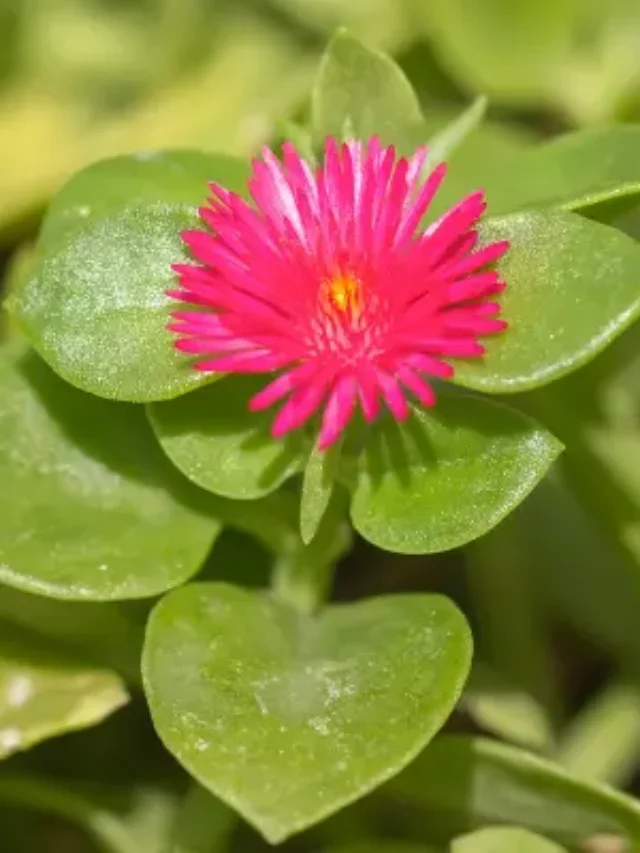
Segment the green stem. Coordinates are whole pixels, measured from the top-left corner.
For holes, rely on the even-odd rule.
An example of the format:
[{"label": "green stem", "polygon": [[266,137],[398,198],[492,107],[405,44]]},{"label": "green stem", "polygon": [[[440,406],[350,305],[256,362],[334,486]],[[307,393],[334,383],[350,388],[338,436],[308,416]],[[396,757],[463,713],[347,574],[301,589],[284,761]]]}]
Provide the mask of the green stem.
[{"label": "green stem", "polygon": [[106,853],[144,853],[143,849],[130,834],[126,827],[115,815],[59,783],[36,777],[23,775],[10,776],[2,775],[0,779],[0,801],[16,806],[31,808],[66,819],[83,827],[96,841]]},{"label": "green stem", "polygon": [[291,554],[282,556],[276,560],[272,574],[271,587],[274,596],[303,613],[310,613],[318,609],[326,599],[332,582],[333,574],[333,566],[331,562],[324,562],[311,559],[305,552],[311,549],[300,546]]},{"label": "green stem", "polygon": [[299,534],[290,540],[289,547],[279,553],[274,564],[271,583],[271,588],[273,595],[303,613],[311,613],[318,609],[329,596],[337,563],[350,547],[352,537],[350,524],[346,519],[347,495],[343,490],[335,489],[317,533],[309,544],[305,546]]}]

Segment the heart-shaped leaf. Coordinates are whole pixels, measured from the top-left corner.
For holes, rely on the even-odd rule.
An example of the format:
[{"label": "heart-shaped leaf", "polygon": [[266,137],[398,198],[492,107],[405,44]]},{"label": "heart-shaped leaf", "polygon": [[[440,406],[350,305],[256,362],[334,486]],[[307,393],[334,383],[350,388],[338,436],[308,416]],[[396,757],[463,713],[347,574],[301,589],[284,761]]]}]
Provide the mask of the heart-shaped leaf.
[{"label": "heart-shaped leaf", "polygon": [[342,29],[330,43],[322,59],[312,95],[312,125],[316,144],[321,147],[326,137],[366,139],[376,134],[386,144],[396,144],[403,153],[409,154],[421,136],[423,118],[418,100],[409,82],[400,68],[386,55],[368,48]]},{"label": "heart-shaped leaf", "polygon": [[451,846],[451,853],[566,853],[566,848],[560,846],[554,842],[521,828],[515,827],[488,827],[456,839]]},{"label": "heart-shaped leaf", "polygon": [[491,393],[513,393],[542,386],[576,369],[593,358],[640,315],[640,247],[635,240],[612,228],[563,211],[522,213],[486,222],[479,228],[484,242],[508,239],[512,246],[497,267],[508,286],[500,298],[509,328],[490,342],[485,358],[457,364],[455,382]]},{"label": "heart-shaped leaf", "polygon": [[264,377],[234,376],[224,381],[198,390],[174,400],[155,404],[149,407],[150,419],[158,440],[170,459],[192,481],[217,494],[236,499],[257,498],[272,491],[303,467],[304,434],[297,429],[282,440],[275,440],[269,432],[273,415],[269,412],[254,413],[249,410],[249,400],[265,383]]},{"label": "heart-shaped leaf", "polygon": [[221,584],[197,584],[174,591],[158,604],[150,619],[143,657],[144,683],[154,722],[162,740],[183,765],[206,787],[239,812],[273,844],[317,822],[360,797],[404,767],[442,726],[460,693],[469,668],[472,642],[465,621],[452,603],[438,596],[404,595],[377,598],[350,605],[330,606],[318,616],[304,616],[271,597]]},{"label": "heart-shaped leaf", "polygon": [[[169,155],[151,170],[145,161],[122,158],[78,175],[54,205],[43,231],[43,240],[31,276],[7,303],[35,348],[57,373],[78,388],[111,399],[140,402],[171,398],[212,379],[193,369],[189,360],[175,350],[166,326],[173,301],[165,294],[176,282],[170,265],[188,260],[180,232],[197,224],[196,208],[208,194],[204,174],[236,190],[244,173],[241,165],[228,158],[196,157],[194,162],[180,155]],[[111,182],[113,188],[103,196],[104,187]]]},{"label": "heart-shaped leaf", "polygon": [[0,348],[0,560],[0,582],[29,591],[58,598],[108,600],[153,596],[186,580],[199,569],[220,527],[199,502],[199,493],[172,468],[155,443],[141,408],[108,402],[78,391],[59,379],[35,356],[16,343]]},{"label": "heart-shaped leaf", "polygon": [[447,814],[448,827],[458,827],[461,832],[471,825],[505,823],[516,824],[575,847],[591,836],[606,834],[640,840],[640,805],[638,801],[609,787],[574,778],[557,765],[527,752],[486,739],[455,736],[443,736],[430,745],[420,757],[388,786],[389,794],[434,814]]},{"label": "heart-shaped leaf", "polygon": [[431,412],[415,411],[406,423],[399,428],[390,418],[382,419],[372,430],[360,461],[358,477],[351,506],[352,523],[364,537],[381,548],[400,553],[433,553],[461,546],[487,532],[520,503],[546,473],[563,446],[542,427],[515,410],[478,398],[441,393],[438,404]]},{"label": "heart-shaped leaf", "polygon": [[0,624],[0,760],[17,751],[26,749],[47,738],[96,724],[127,702],[128,698],[124,685],[114,673],[94,668],[54,654],[42,640],[5,624]]}]

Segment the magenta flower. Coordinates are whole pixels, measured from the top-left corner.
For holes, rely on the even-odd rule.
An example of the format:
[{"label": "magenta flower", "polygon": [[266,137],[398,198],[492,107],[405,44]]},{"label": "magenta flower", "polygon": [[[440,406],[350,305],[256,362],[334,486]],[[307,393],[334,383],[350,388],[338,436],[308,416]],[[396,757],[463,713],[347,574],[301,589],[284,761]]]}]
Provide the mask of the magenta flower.
[{"label": "magenta flower", "polygon": [[419,227],[445,174],[444,164],[422,177],[428,149],[420,147],[410,159],[398,158],[393,147],[384,148],[375,137],[366,144],[354,140],[341,145],[327,139],[323,164],[314,172],[289,143],[283,145],[283,163],[266,147],[254,165],[249,187],[253,205],[215,183],[210,185],[212,196],[198,213],[209,230],[187,230],[181,235],[197,263],[175,265],[181,286],[169,295],[198,309],[174,312],[170,330],[178,334],[176,346],[182,352],[207,356],[194,365],[200,371],[279,374],[249,402],[251,410],[262,410],[284,400],[271,429],[276,438],[302,425],[324,405],[318,445],[325,449],[339,438],[359,403],[366,420],[373,421],[383,402],[399,422],[409,416],[408,391],[424,406],[433,406],[436,397],[427,377],[450,379],[455,371],[449,360],[477,358],[486,351],[477,338],[505,330],[498,302],[487,300],[505,287],[496,272],[488,268],[509,249],[505,241],[477,248],[476,224],[486,207],[482,191],[467,196],[426,229]]}]

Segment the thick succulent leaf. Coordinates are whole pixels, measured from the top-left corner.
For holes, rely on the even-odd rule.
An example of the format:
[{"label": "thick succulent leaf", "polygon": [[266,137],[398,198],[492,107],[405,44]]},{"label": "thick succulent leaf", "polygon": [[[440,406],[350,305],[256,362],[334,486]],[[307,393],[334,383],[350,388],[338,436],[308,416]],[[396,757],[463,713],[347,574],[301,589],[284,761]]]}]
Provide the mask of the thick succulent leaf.
[{"label": "thick succulent leaf", "polygon": [[433,553],[461,546],[487,532],[520,503],[546,473],[562,448],[559,442],[541,426],[512,409],[478,398],[442,392],[437,407],[428,412],[417,410],[405,424],[399,426],[387,417],[373,427],[361,458],[351,506],[351,516],[355,527],[364,537],[381,548],[401,553]]},{"label": "thick succulent leaf", "polygon": [[420,139],[423,119],[418,99],[403,72],[388,56],[368,48],[342,29],[330,43],[322,59],[312,95],[312,125],[316,144],[320,145],[328,135],[341,139],[355,138],[365,140],[377,134],[385,144],[396,144],[403,153],[410,153]]},{"label": "thick succulent leaf", "polygon": [[560,210],[522,213],[486,221],[480,228],[482,240],[488,243],[504,239],[511,241],[511,248],[498,264],[498,270],[508,286],[500,298],[509,329],[489,341],[485,358],[457,363],[455,382],[490,393],[514,393],[542,386],[578,368],[593,358],[640,315],[640,247],[637,242],[612,228]]},{"label": "thick succulent leaf", "polygon": [[154,404],[149,407],[150,420],[161,446],[171,460],[187,477],[200,486],[222,496],[237,499],[257,498],[274,490],[286,479],[301,469],[304,463],[305,435],[297,429],[281,440],[275,440],[270,433],[272,412],[251,412],[248,405],[250,398],[266,384],[264,376],[254,377],[234,376],[173,400]]},{"label": "thick succulent leaf", "polygon": [[272,844],[304,829],[364,795],[405,766],[443,725],[462,689],[470,665],[471,645],[468,625],[452,603],[435,595],[402,595],[376,598],[351,605],[330,606],[316,616],[304,616],[270,596],[219,584],[189,585],[166,596],[151,614],[143,658],[144,683],[154,722],[165,744],[196,779],[253,824]]},{"label": "thick succulent leaf", "polygon": [[0,495],[0,582],[42,595],[81,600],[112,600],[152,596],[181,583],[195,573],[202,564],[220,527],[200,500],[200,493],[175,471],[155,443],[143,411],[139,407],[108,402],[76,390],[59,379],[38,357],[14,342],[0,349],[0,479],[3,485]]},{"label": "thick succulent leaf", "polygon": [[54,203],[45,224],[37,260],[26,283],[9,299],[9,308],[38,352],[61,377],[82,390],[121,401],[144,402],[175,397],[213,378],[192,369],[191,360],[174,350],[173,337],[165,328],[175,302],[165,293],[177,283],[171,265],[189,260],[180,238],[181,230],[198,226],[197,207],[207,196],[206,179],[217,180],[232,189],[241,189],[245,168],[231,158],[175,155],[156,161],[122,158],[91,168],[77,176]]}]

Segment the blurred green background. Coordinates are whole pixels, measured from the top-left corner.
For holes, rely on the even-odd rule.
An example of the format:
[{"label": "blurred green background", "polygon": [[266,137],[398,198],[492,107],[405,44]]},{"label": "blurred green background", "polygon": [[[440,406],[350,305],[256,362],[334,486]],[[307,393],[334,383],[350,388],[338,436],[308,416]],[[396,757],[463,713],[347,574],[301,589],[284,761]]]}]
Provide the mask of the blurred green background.
[{"label": "blurred green background", "polygon": [[[420,95],[428,121],[437,128],[481,92],[490,98],[489,121],[474,134],[467,156],[499,166],[505,152],[567,130],[640,120],[640,2],[636,0],[305,0],[0,0],[0,255],[8,277],[18,275],[47,201],[68,176],[88,163],[117,153],[172,147],[191,147],[248,155],[261,144],[287,135],[287,121],[304,121],[310,84],[327,39],[339,24],[397,58]],[[401,589],[440,588],[461,602],[474,623],[479,665],[453,729],[484,730],[547,752],[576,773],[637,789],[640,742],[640,475],[633,463],[640,458],[640,392],[637,331],[631,330],[612,350],[572,378],[521,401],[567,443],[568,451],[557,473],[511,520],[466,553],[432,558],[397,558],[360,543],[338,575],[337,596],[349,598]],[[48,777],[81,780],[85,797],[96,782],[109,786],[109,795],[96,788],[95,811],[79,822],[91,821],[107,801],[154,852],[165,850],[167,829],[188,780],[156,741],[139,688],[137,662],[147,605],[66,605],[0,589],[0,624],[20,627],[116,670],[127,680],[134,702],[97,728],[49,742],[3,765],[36,770]],[[0,848],[7,853],[89,853],[97,848],[73,821],[1,805]],[[245,536],[224,532],[209,563],[240,567],[228,578],[240,583],[262,583],[268,571],[268,556]],[[331,820],[315,835],[292,841],[287,850],[314,850],[329,842],[355,839],[371,816],[365,808]],[[234,851],[265,849],[257,837],[243,827],[235,830]],[[36,790],[30,800],[49,812],[65,812]],[[635,213],[617,225],[640,237]]]}]

